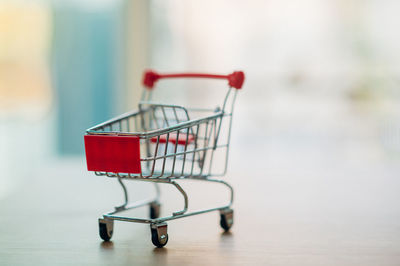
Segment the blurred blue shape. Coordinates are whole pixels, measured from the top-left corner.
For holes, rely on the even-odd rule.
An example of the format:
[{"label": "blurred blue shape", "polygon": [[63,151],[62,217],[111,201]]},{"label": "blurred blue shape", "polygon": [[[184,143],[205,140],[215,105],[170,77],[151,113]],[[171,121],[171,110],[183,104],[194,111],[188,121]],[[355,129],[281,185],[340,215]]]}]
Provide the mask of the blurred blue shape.
[{"label": "blurred blue shape", "polygon": [[112,110],[113,96],[118,95],[117,76],[117,51],[120,40],[116,37],[119,25],[118,13],[113,10],[103,9],[99,11],[93,12],[77,7],[63,6],[54,8],[54,23],[52,57],[52,68],[53,84],[56,91],[57,125],[57,140],[59,154],[83,154],[83,136],[85,129],[112,117]]}]

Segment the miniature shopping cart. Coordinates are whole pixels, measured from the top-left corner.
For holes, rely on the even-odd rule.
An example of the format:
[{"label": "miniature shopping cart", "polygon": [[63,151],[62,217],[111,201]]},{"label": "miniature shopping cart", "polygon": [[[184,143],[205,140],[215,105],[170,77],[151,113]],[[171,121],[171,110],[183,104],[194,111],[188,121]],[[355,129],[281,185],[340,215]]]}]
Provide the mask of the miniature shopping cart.
[{"label": "miniature shopping cart", "polygon": [[[166,245],[168,240],[167,227],[167,221],[213,211],[220,211],[220,225],[227,232],[233,224],[233,211],[231,207],[233,200],[233,188],[223,180],[211,178],[226,175],[232,115],[237,91],[242,87],[244,80],[244,73],[240,71],[227,75],[200,74],[196,73],[172,74],[159,74],[153,71],[147,71],[144,75],[143,83],[145,87],[139,106],[138,111],[127,113],[88,129],[84,138],[88,171],[94,171],[96,175],[116,178],[122,187],[125,199],[124,204],[105,214],[99,220],[99,235],[105,241],[109,241],[113,233],[114,220],[150,224],[152,243],[159,248]],[[167,78],[201,78],[224,79],[228,81],[229,87],[221,107],[213,109],[186,108],[176,105],[153,103],[151,97],[155,83],[160,79]],[[226,186],[230,192],[230,200],[227,205],[198,211],[188,212],[188,196],[178,183],[186,179],[220,183]],[[165,217],[160,217],[159,187],[160,183],[173,185],[182,195],[184,199],[184,208]],[[128,202],[128,193],[123,180],[132,180],[154,182],[156,190],[156,197],[151,199],[133,203]],[[149,206],[150,212],[150,218],[134,218],[117,215],[118,213],[141,206]]]}]

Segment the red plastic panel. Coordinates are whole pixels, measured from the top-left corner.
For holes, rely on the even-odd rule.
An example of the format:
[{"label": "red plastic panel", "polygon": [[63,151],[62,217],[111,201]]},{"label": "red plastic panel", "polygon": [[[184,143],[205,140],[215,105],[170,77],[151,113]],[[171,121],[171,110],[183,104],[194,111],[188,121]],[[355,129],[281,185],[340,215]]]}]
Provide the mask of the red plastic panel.
[{"label": "red plastic panel", "polygon": [[[183,133],[179,134],[178,140],[177,138],[177,134],[175,133],[171,133],[169,137],[168,142],[170,142],[174,144],[178,143],[178,145],[185,145],[187,139],[188,144],[192,143],[194,140],[194,136],[193,134],[189,134],[189,135]],[[159,143],[166,143],[167,141],[167,134],[165,134],[160,136]],[[157,143],[157,137],[150,138],[152,143]]]},{"label": "red plastic panel", "polygon": [[88,170],[92,171],[122,173],[134,173],[136,174],[141,173],[140,154],[140,142],[138,137],[132,136],[121,136],[99,135],[85,135],[84,137],[87,165]]}]

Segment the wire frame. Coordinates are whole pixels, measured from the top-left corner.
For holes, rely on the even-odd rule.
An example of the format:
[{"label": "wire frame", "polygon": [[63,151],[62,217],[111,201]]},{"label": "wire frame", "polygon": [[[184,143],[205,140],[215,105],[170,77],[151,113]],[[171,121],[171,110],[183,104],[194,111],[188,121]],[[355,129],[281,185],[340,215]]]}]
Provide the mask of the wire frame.
[{"label": "wire frame", "polygon": [[[101,134],[132,135],[140,137],[140,158],[142,170],[141,174],[96,172],[96,175],[106,175],[110,177],[159,179],[172,178],[203,178],[209,176],[222,176],[226,173],[233,105],[236,93],[232,100],[230,113],[225,111],[225,107],[229,93],[228,93],[222,110],[218,108],[214,110],[204,109],[200,110],[188,109],[181,106],[154,103],[142,101],[139,105],[139,111],[127,113],[86,130],[88,134]],[[197,110],[202,112],[201,118],[190,119]],[[212,162],[218,158],[218,165]],[[217,165],[220,170],[215,170]]]}]

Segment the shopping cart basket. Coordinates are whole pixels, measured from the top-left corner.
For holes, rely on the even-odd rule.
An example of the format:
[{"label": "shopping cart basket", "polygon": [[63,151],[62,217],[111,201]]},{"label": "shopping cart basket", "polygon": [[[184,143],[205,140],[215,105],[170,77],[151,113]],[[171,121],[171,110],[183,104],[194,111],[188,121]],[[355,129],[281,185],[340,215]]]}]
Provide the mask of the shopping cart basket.
[{"label": "shopping cart basket", "polygon": [[[146,71],[144,75],[143,83],[146,88],[143,92],[138,111],[127,113],[88,129],[84,138],[88,171],[94,171],[96,175],[116,178],[122,187],[125,201],[121,206],[117,206],[114,210],[103,215],[99,220],[99,235],[105,241],[109,241],[113,233],[114,220],[150,224],[152,243],[159,248],[167,244],[168,238],[166,221],[218,210],[220,214],[220,225],[227,232],[233,224],[233,211],[231,207],[233,200],[233,188],[223,180],[211,178],[226,175],[232,115],[237,92],[242,87],[244,80],[244,73],[240,71],[227,75],[201,74],[195,73],[173,74],[159,74],[153,71]],[[228,81],[229,87],[221,107],[214,109],[185,108],[177,105],[161,104],[152,102],[151,97],[155,83],[161,78],[201,78],[224,79]],[[230,190],[230,200],[227,205],[203,210],[188,212],[188,196],[178,182],[186,179],[214,182],[225,185]],[[160,194],[159,183],[174,185],[184,198],[184,208],[165,217],[160,217],[160,205],[159,198]],[[132,203],[129,202],[127,190],[123,180],[133,180],[154,182],[156,190],[155,198]],[[150,212],[150,218],[136,218],[120,216],[116,214],[141,206],[149,206]],[[217,164],[212,161],[217,158],[219,159]]]}]

